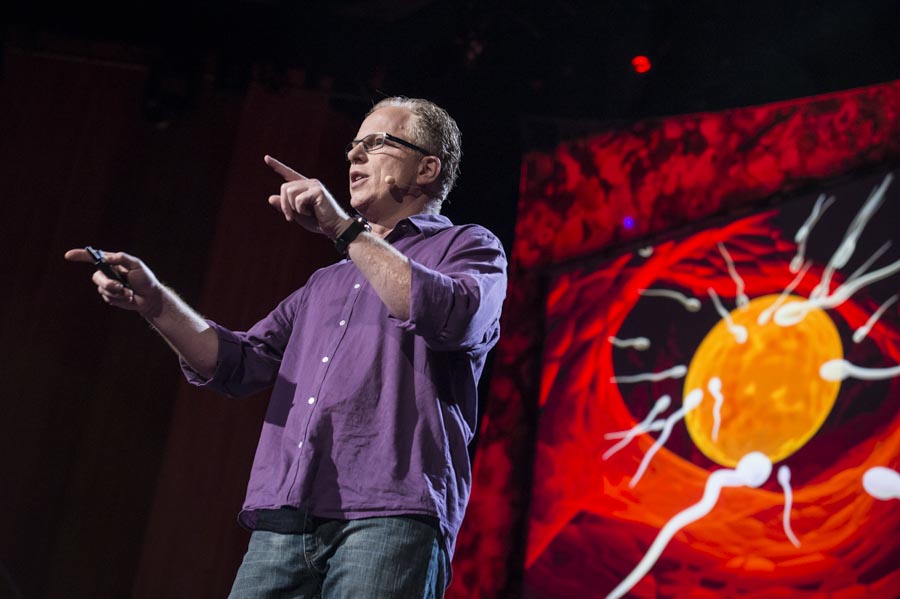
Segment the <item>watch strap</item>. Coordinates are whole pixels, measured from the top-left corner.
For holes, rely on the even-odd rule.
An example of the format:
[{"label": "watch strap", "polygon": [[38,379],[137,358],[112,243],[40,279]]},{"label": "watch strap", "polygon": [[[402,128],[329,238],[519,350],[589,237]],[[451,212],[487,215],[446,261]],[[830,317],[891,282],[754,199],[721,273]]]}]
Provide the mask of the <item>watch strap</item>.
[{"label": "watch strap", "polygon": [[348,249],[351,242],[355,240],[358,235],[364,231],[371,231],[371,227],[368,222],[364,217],[357,215],[352,220],[350,224],[334,241],[335,247],[338,253],[344,257],[348,257]]}]

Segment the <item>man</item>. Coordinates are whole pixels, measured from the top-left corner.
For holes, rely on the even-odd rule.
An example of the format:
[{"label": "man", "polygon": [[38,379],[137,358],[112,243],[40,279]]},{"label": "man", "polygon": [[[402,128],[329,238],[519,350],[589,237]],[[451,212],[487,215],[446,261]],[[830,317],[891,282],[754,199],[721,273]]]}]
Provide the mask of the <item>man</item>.
[{"label": "man", "polygon": [[[351,218],[317,179],[307,179],[269,156],[264,160],[286,181],[268,202],[288,220],[332,239],[347,259],[314,273],[305,284],[246,332],[235,332],[201,317],[161,283],[141,261],[124,253],[104,253],[105,260],[127,279],[127,287],[96,270],[93,279],[104,302],[141,313],[178,353],[189,381],[232,395],[245,395],[271,385],[273,389],[239,521],[254,531],[230,597],[362,598],[441,597],[449,580],[449,564],[469,494],[471,477],[467,448],[476,424],[477,385],[487,352],[498,340],[500,310],[506,287],[506,259],[497,238],[480,226],[455,226],[437,212],[457,178],[461,150],[458,126],[444,110],[425,100],[389,97],[372,108],[347,150],[351,204],[360,216]],[[69,250],[67,260],[90,261],[86,250]]]}]

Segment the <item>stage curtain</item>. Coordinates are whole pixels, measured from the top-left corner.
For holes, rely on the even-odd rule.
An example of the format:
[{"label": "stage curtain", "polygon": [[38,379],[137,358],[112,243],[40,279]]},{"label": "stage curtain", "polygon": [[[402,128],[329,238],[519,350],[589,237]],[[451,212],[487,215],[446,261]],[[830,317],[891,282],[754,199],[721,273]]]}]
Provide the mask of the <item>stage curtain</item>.
[{"label": "stage curtain", "polygon": [[256,87],[240,92],[220,90],[207,78],[172,120],[149,119],[145,103],[151,73],[131,62],[100,61],[7,47],[0,72],[0,184],[2,190],[0,329],[2,388],[0,395],[0,512],[0,597],[223,597],[247,542],[236,521],[266,399],[229,400],[194,390],[183,382],[173,353],[139,316],[107,307],[92,288],[90,266],[67,263],[62,258],[65,249],[87,245],[128,251],[144,259],[167,284],[207,315],[237,329],[247,327],[305,279],[312,270],[336,259],[330,244],[288,224],[265,201],[281,182],[261,160],[269,152],[340,191],[347,183],[341,148],[356,131],[356,119],[336,112],[322,94]]}]

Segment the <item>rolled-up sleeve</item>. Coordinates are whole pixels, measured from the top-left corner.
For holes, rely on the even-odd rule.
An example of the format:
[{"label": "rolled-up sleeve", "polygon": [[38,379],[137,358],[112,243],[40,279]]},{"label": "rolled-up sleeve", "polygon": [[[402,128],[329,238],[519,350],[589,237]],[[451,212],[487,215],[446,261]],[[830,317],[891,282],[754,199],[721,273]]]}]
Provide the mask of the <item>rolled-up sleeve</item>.
[{"label": "rolled-up sleeve", "polygon": [[218,338],[218,351],[216,367],[213,376],[207,379],[194,370],[184,360],[180,360],[182,370],[189,383],[196,386],[220,392],[232,397],[245,396],[271,386],[275,381],[287,343],[291,335],[295,315],[302,305],[305,288],[301,288],[280,303],[276,308],[247,331],[232,331],[211,320],[206,321],[214,330]]},{"label": "rolled-up sleeve", "polygon": [[506,293],[507,275],[507,260],[500,241],[485,229],[477,226],[463,230],[437,265],[431,269],[411,259],[411,291],[409,320],[397,322],[400,327],[424,338],[430,348],[441,351],[471,350],[489,342],[499,334],[499,316]]}]

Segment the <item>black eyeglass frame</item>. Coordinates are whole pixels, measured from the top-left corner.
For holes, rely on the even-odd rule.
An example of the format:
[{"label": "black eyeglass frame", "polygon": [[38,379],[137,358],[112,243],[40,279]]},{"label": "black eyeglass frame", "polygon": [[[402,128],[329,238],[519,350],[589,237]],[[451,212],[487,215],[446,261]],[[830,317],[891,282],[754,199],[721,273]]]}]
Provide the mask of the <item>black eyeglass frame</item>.
[{"label": "black eyeglass frame", "polygon": [[434,155],[425,149],[410,142],[386,132],[376,132],[368,135],[361,139],[354,139],[348,144],[345,150],[345,155],[349,161],[349,154],[358,144],[363,143],[364,152],[368,153],[374,151],[383,147],[384,143],[372,150],[368,150],[363,142],[366,137],[382,135],[385,141],[391,141],[416,151],[426,156]]}]

